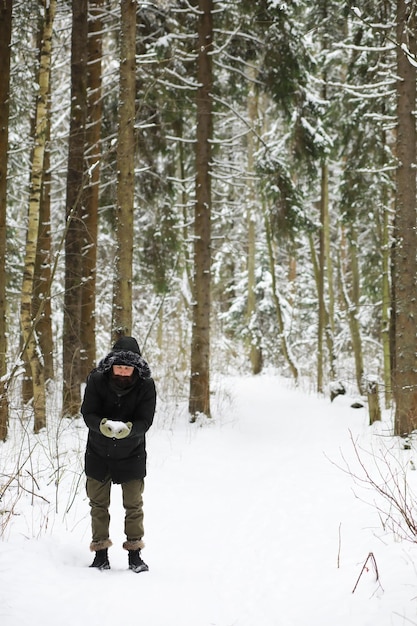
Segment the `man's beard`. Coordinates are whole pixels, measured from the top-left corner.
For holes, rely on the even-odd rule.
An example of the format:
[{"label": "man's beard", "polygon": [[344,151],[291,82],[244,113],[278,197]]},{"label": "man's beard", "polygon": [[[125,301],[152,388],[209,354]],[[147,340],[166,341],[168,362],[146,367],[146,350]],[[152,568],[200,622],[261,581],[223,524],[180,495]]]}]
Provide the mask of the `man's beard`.
[{"label": "man's beard", "polygon": [[132,385],[134,376],[133,375],[133,374],[129,376],[124,376],[113,374],[112,375],[112,379],[117,387],[124,389]]}]

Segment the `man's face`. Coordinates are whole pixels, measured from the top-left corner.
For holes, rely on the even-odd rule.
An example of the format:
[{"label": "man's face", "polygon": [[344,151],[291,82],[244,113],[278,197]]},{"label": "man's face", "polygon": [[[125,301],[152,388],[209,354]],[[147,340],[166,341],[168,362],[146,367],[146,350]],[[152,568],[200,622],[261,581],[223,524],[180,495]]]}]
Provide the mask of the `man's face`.
[{"label": "man's face", "polygon": [[113,374],[117,377],[121,376],[122,377],[131,377],[133,373],[134,369],[134,367],[132,366],[118,365],[113,365]]}]

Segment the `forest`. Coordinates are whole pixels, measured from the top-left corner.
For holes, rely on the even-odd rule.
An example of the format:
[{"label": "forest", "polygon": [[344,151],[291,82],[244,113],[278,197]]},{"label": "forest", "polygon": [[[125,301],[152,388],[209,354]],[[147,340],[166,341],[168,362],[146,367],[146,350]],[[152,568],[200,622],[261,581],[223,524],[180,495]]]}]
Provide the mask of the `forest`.
[{"label": "forest", "polygon": [[416,0],[366,0],[357,4],[342,0],[154,0],[0,0],[0,365],[0,440],[7,440],[10,418],[23,416],[37,434],[46,425],[51,409],[66,418],[78,417],[85,377],[120,335],[135,335],[163,393],[187,397],[190,421],[210,417],[210,391],[213,378],[232,371],[257,375],[270,368],[295,382],[305,378],[317,393],[354,388],[359,396],[376,392],[378,402],[394,411],[394,434],[404,436],[417,429],[416,166]]}]

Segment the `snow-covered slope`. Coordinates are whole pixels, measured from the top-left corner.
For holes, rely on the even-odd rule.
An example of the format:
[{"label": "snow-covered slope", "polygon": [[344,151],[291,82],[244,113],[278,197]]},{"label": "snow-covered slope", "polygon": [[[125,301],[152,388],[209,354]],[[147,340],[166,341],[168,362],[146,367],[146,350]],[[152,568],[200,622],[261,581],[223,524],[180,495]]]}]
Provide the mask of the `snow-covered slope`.
[{"label": "snow-covered slope", "polygon": [[19,468],[20,479],[13,480],[1,504],[3,536],[0,546],[0,621],[3,626],[69,626],[135,623],[147,626],[385,626],[417,624],[416,546],[388,532],[393,513],[366,481],[360,486],[351,474],[361,472],[356,451],[383,482],[383,471],[393,464],[400,483],[405,475],[411,492],[417,476],[411,469],[415,450],[403,451],[400,442],[389,437],[389,415],[385,422],[369,427],[366,409],[353,410],[345,396],[331,401],[295,390],[288,382],[271,375],[225,379],[213,401],[214,418],[204,424],[189,425],[180,407],[173,423],[173,410],[160,399],[157,420],[148,437],[148,473],[145,492],[146,549],[142,553],[151,570],[137,575],[127,570],[127,554],[123,550],[123,513],[118,485],[113,487],[111,534],[114,545],[109,552],[112,570],[104,572],[91,570],[89,508],[85,495],[82,468],[85,427],[80,421],[55,425],[37,438],[29,435],[16,444],[20,425],[7,443],[0,446],[0,468],[2,485]]}]

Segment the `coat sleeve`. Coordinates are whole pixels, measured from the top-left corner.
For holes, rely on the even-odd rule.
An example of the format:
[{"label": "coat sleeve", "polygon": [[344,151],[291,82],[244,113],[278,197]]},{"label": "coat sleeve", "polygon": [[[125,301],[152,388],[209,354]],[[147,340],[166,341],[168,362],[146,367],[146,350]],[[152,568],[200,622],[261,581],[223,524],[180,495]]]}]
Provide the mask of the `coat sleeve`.
[{"label": "coat sleeve", "polygon": [[101,434],[99,426],[102,419],[107,416],[100,414],[100,397],[97,389],[95,380],[93,375],[90,375],[87,381],[83,401],[81,407],[81,412],[88,428],[93,431]]},{"label": "coat sleeve", "polygon": [[130,436],[131,437],[143,436],[150,428],[153,422],[156,405],[156,393],[155,384],[152,378],[146,380],[145,388],[136,411]]}]

